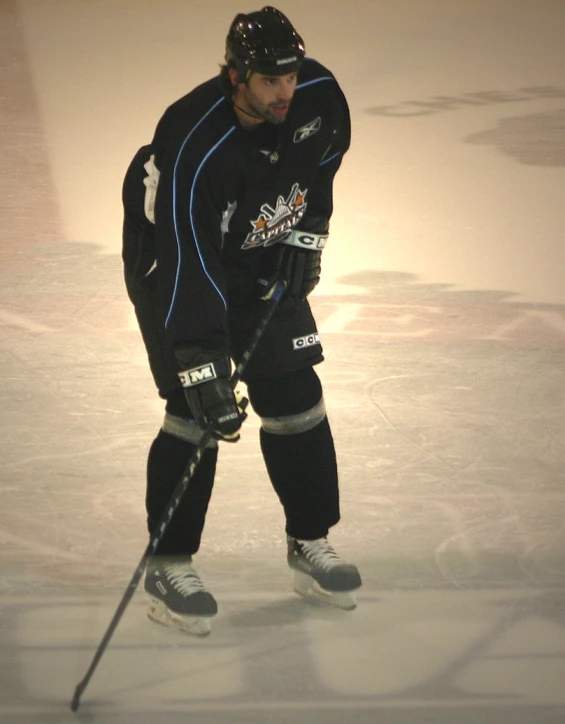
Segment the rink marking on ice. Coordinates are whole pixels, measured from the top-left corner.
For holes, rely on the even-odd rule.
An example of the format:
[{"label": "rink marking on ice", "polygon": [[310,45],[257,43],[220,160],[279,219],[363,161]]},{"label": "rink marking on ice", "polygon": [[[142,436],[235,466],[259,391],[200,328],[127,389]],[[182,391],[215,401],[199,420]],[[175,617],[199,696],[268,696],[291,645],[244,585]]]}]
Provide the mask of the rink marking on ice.
[{"label": "rink marking on ice", "polygon": [[37,332],[42,333],[55,331],[53,329],[47,326],[29,319],[23,316],[6,310],[0,309],[0,323],[9,326],[13,326],[21,328],[31,332]]},{"label": "rink marking on ice", "polygon": [[367,305],[359,304],[340,304],[330,315],[320,327],[320,333],[338,333],[345,332],[348,325],[353,322],[359,317],[359,312]]},{"label": "rink marking on ice", "polygon": [[525,324],[531,321],[538,321],[541,325],[545,325],[549,329],[565,336],[565,320],[561,314],[554,312],[544,310],[540,311],[532,310],[524,310],[512,320],[506,324],[501,326],[491,333],[485,336],[484,339],[489,340],[503,340],[509,338],[509,334],[516,331]]},{"label": "rink marking on ice", "polygon": [[74,553],[69,551],[63,550],[59,547],[47,545],[27,538],[23,536],[16,535],[3,528],[0,535],[1,539],[4,541],[8,540],[19,545],[23,546],[27,549],[48,556],[54,557],[54,560],[64,560],[82,563],[85,561],[91,560],[91,556],[87,554]]},{"label": "rink marking on ice", "polygon": [[[18,469],[33,463],[59,460],[74,460],[75,458],[93,456],[102,453],[107,453],[127,447],[132,441],[136,442],[144,436],[142,431],[139,436],[136,434],[126,436],[111,441],[98,447],[59,453],[45,454],[30,456],[14,461],[0,464],[0,470],[7,470]],[[75,414],[84,420],[84,413],[70,413],[71,415]]]},{"label": "rink marking on ice", "polygon": [[[224,712],[230,714],[234,712],[297,711],[310,712],[340,710],[402,709],[409,710],[434,707],[440,709],[457,707],[469,709],[484,709],[488,707],[501,708],[510,707],[515,708],[520,704],[529,706],[550,707],[560,705],[560,701],[548,703],[545,699],[529,699],[525,702],[517,701],[515,697],[506,698],[479,698],[473,697],[447,700],[423,699],[398,700],[394,699],[350,699],[307,701],[278,701],[210,703],[203,704],[159,701],[152,710],[144,701],[144,706],[140,708],[123,701],[116,703],[112,713],[118,715],[122,713],[141,713],[145,715],[155,713],[203,712],[207,713]],[[43,706],[32,707],[0,706],[0,715],[37,715],[42,716],[54,712],[61,713],[61,703],[52,704],[45,702]],[[88,704],[86,694],[83,709],[93,715],[97,712],[97,704]],[[104,707],[101,711],[108,713],[108,709]]]},{"label": "rink marking on ice", "polygon": [[[368,336],[421,338],[429,336],[434,331],[432,327],[407,331],[402,331],[419,320],[420,315],[412,311],[406,311],[406,305],[402,304],[370,304],[346,303],[342,302],[338,305],[333,305],[334,309],[329,315],[318,327],[321,334],[347,334]],[[371,319],[367,320],[364,313],[371,311],[376,308],[382,310],[392,315],[397,326],[393,331],[375,330],[371,328],[373,323]],[[367,321],[370,326],[361,330],[348,328],[352,323]],[[427,306],[426,310],[431,314],[440,314],[439,308]]]},{"label": "rink marking on ice", "polygon": [[[27,595],[10,595],[10,605],[15,604],[22,605],[28,609],[35,609],[45,607],[51,608],[64,606],[73,607],[78,605],[85,608],[96,607],[102,607],[115,608],[115,591],[110,595],[98,594],[90,592],[86,594],[80,593],[73,597],[63,598],[52,595],[34,595],[32,599]],[[241,593],[231,592],[221,596],[222,603],[246,603],[253,604],[258,601],[269,603],[287,601],[302,603],[302,598],[298,596],[290,589],[282,591],[254,591],[250,593]],[[363,594],[357,593],[357,602],[381,602],[383,597],[381,592],[364,592]],[[154,642],[149,645],[141,645],[136,648],[154,647]],[[75,647],[58,646],[59,649],[69,648],[74,649]],[[17,542],[17,536],[7,534]],[[122,646],[124,648],[132,648],[130,644]],[[78,556],[83,554],[72,554],[68,556]],[[116,592],[122,590],[117,585]],[[127,584],[125,576],[123,586]],[[0,535],[4,538],[4,530]],[[92,556],[88,556],[88,560],[92,560]],[[0,600],[0,610],[3,604]],[[142,604],[146,605],[143,599]],[[312,604],[314,608],[317,604]]]},{"label": "rink marking on ice", "polygon": [[454,342],[464,340],[469,342],[548,346],[561,349],[565,341],[565,310],[539,308],[534,305],[527,307],[465,303],[453,304],[449,303],[425,304],[414,302],[383,303],[379,302],[359,303],[324,301],[319,308],[327,310],[318,327],[321,334],[336,334],[378,338],[385,340],[410,340],[425,339],[429,341]]}]

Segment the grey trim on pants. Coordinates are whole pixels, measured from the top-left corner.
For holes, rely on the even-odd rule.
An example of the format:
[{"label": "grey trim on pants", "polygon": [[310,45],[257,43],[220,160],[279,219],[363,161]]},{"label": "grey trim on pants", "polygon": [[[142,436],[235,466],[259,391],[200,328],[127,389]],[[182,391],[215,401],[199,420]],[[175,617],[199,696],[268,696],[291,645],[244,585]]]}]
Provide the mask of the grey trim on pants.
[{"label": "grey trim on pants", "polygon": [[261,427],[265,432],[276,435],[291,435],[303,433],[312,429],[321,423],[326,416],[326,410],[323,397],[318,404],[312,408],[304,412],[293,415],[275,417],[261,418]]},{"label": "grey trim on pants", "polygon": [[[194,445],[198,445],[203,434],[203,430],[197,425],[195,421],[187,418],[176,416],[166,413],[162,427],[163,432],[164,432]],[[206,445],[207,448],[218,448],[218,442],[213,437]]]}]

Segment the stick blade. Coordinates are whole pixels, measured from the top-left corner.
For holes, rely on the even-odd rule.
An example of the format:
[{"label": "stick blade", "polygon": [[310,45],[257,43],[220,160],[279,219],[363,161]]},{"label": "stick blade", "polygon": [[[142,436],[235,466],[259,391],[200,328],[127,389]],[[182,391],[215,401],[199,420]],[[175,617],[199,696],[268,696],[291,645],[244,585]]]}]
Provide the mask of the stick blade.
[{"label": "stick blade", "polygon": [[76,712],[80,705],[80,698],[82,694],[83,690],[82,682],[78,684],[75,690],[74,695],[70,703],[70,708],[72,712]]}]

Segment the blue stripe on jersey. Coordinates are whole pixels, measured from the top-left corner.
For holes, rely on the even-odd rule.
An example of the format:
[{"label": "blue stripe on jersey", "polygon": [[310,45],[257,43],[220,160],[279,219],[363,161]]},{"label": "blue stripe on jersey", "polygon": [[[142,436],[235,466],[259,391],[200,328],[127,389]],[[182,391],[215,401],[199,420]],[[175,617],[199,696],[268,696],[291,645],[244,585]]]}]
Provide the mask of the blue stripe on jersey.
[{"label": "blue stripe on jersey", "polygon": [[[225,98],[220,98],[204,115],[193,127],[183,142],[181,146],[175,162],[173,173],[173,188],[172,192],[173,212],[173,218],[178,255],[176,278],[170,307],[165,322],[165,326],[167,329],[175,304],[178,288],[182,258],[182,252],[178,230],[177,211],[177,173],[179,162],[185,147],[192,135],[205,120],[219,105],[225,101]],[[222,296],[217,287],[212,280],[204,265],[200,251],[198,241],[195,236],[196,247],[202,263],[204,271],[218,292]],[[230,131],[207,155],[198,170],[197,174],[206,160],[235,127],[230,130]],[[191,213],[191,225],[194,227]],[[191,197],[194,186],[193,182]],[[222,298],[225,305],[225,300]]]},{"label": "blue stripe on jersey", "polygon": [[232,126],[229,130],[215,145],[206,155],[202,161],[194,177],[190,195],[190,212],[191,224],[198,254],[204,271],[211,283],[218,293],[222,300],[226,309],[227,309],[227,302],[220,290],[206,269],[205,263],[201,253],[200,245],[198,241],[197,231],[195,225],[193,213],[193,206],[195,186],[199,175],[203,167],[209,158],[224,141],[236,130],[236,126]]},{"label": "blue stripe on jersey", "polygon": [[340,152],[338,152],[336,153],[327,159],[320,163],[320,167],[325,165],[333,160],[337,157],[343,154]]},{"label": "blue stripe on jersey", "polygon": [[332,81],[335,79],[330,76],[326,76],[324,77],[320,77],[320,78],[305,82],[296,86],[296,90],[324,81],[328,81],[328,80]]}]

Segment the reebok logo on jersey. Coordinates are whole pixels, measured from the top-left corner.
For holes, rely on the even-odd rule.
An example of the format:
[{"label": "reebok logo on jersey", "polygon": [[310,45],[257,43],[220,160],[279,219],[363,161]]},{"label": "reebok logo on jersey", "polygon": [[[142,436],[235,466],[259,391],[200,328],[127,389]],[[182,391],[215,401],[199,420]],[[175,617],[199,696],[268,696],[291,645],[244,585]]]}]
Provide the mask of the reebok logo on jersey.
[{"label": "reebok logo on jersey", "polygon": [[183,387],[191,387],[213,379],[217,378],[214,366],[211,362],[210,364],[205,365],[178,373],[181,383]]},{"label": "reebok logo on jersey", "polygon": [[307,190],[302,191],[297,183],[293,185],[289,195],[286,199],[279,195],[275,209],[266,203],[261,206],[261,213],[257,219],[251,222],[253,229],[248,235],[240,249],[245,250],[262,246],[268,247],[278,241],[281,235],[290,231],[300,220],[304,216],[307,206],[306,198]]},{"label": "reebok logo on jersey", "polygon": [[304,349],[308,347],[314,346],[319,344],[320,342],[319,334],[315,333],[315,334],[308,335],[300,338],[293,339],[293,348],[295,351]]},{"label": "reebok logo on jersey", "polygon": [[296,144],[301,142],[305,140],[319,131],[321,127],[321,117],[319,117],[314,120],[303,126],[296,131],[294,135],[294,143]]}]

